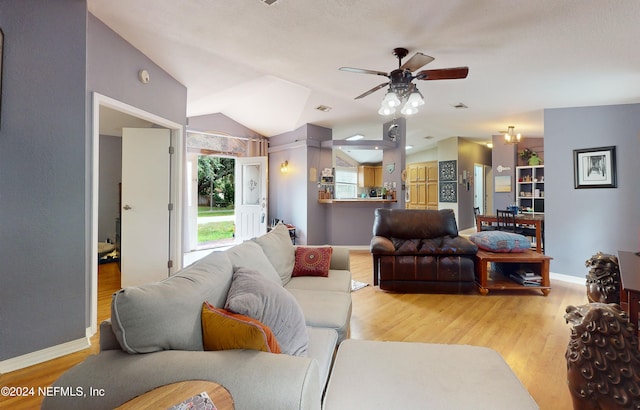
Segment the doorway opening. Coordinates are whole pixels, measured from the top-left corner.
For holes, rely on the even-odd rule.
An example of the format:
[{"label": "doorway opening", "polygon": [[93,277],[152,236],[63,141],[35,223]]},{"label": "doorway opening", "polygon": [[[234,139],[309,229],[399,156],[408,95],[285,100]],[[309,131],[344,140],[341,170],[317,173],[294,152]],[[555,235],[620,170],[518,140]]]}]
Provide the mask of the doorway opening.
[{"label": "doorway opening", "polygon": [[197,249],[210,249],[233,244],[235,237],[235,158],[215,155],[198,155],[197,162]]},{"label": "doorway opening", "polygon": [[[108,97],[94,92],[93,96],[92,119],[91,186],[91,201],[90,206],[91,224],[86,252],[88,260],[87,264],[90,274],[87,291],[90,302],[89,315],[89,334],[95,334],[97,330],[98,259],[96,253],[96,248],[99,241],[107,238],[99,237],[100,227],[100,196],[114,198],[115,194],[106,196],[101,191],[100,170],[101,158],[100,135],[114,135],[103,128],[110,125],[117,128],[130,126],[139,127],[147,127],[168,129],[173,148],[173,155],[171,155],[170,192],[170,204],[172,204],[174,215],[182,215],[182,180],[183,176],[182,167],[183,125],[174,122]],[[182,265],[182,220],[178,217],[171,217],[169,223],[169,235],[168,252],[173,265],[167,269],[169,274]],[[108,223],[108,229],[115,229],[114,235],[101,235],[107,237],[116,237],[119,229],[113,227],[113,214]],[[114,165],[108,161],[103,161],[102,169]],[[118,212],[118,205],[113,212]],[[134,125],[128,122],[135,120]]]}]

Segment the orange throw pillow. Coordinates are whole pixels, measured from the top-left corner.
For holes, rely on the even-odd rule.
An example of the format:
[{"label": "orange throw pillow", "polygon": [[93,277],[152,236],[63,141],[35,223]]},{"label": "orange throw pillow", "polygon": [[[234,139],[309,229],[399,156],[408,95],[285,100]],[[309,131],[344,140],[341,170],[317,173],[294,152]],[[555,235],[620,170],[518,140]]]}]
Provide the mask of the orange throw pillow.
[{"label": "orange throw pillow", "polygon": [[300,246],[296,248],[295,255],[295,261],[292,276],[315,276],[328,277],[332,252],[332,247],[304,247]]},{"label": "orange throw pillow", "polygon": [[217,308],[206,302],[204,302],[202,310],[202,320],[201,318],[204,350],[211,351],[237,349],[247,349],[256,350],[274,353],[281,353],[280,347],[275,337],[269,327],[257,320],[243,315],[238,314],[222,309]]}]

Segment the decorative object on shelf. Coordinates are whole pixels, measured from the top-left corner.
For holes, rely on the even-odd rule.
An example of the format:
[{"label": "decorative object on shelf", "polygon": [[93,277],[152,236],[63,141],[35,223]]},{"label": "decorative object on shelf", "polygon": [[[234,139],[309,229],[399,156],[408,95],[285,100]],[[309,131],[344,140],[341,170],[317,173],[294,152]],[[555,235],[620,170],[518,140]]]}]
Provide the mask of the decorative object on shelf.
[{"label": "decorative object on shelf", "polygon": [[422,95],[413,82],[414,79],[427,80],[462,79],[467,78],[469,67],[461,67],[427,70],[422,70],[414,76],[412,72],[433,61],[434,58],[419,52],[415,54],[402,65],[402,59],[407,56],[408,50],[404,48],[395,48],[392,53],[398,58],[398,68],[389,73],[373,70],[348,67],[340,67],[339,70],[355,73],[373,74],[387,77],[389,81],[381,84],[354,98],[360,99],[388,85],[388,90],[384,97],[378,112],[381,115],[390,115],[395,113],[398,107],[404,103],[401,113],[405,115],[411,115],[418,112],[418,107],[425,104]]},{"label": "decorative object on shelf", "polygon": [[504,133],[505,143],[510,144],[516,144],[520,142],[522,137],[520,133],[515,134],[515,127],[513,126],[508,126],[508,130]]},{"label": "decorative object on shelf", "polygon": [[628,315],[617,304],[591,303],[581,306],[567,306],[564,318],[572,327],[570,339],[565,356],[567,364],[567,382],[571,395],[574,409],[587,409],[640,408],[640,398],[637,393],[640,389],[640,352],[638,348],[638,339],[635,327],[628,319]]},{"label": "decorative object on shelf", "polygon": [[456,172],[457,174],[457,160],[450,160],[446,161],[439,161],[439,181],[457,181]]},{"label": "decorative object on shelf", "polygon": [[574,185],[575,189],[591,188],[617,188],[616,157],[616,146],[603,147],[586,149],[578,149],[574,150]]},{"label": "decorative object on shelf", "polygon": [[543,161],[542,160],[538,155],[536,151],[533,151],[529,148],[525,148],[524,150],[519,153],[519,157],[525,161],[529,165],[534,166],[541,165]]},{"label": "decorative object on shelf", "polygon": [[280,164],[280,169],[281,173],[287,173],[288,171],[288,161],[284,161],[284,162]]},{"label": "decorative object on shelf", "polygon": [[589,302],[612,303],[620,303],[620,274],[618,258],[614,255],[606,254],[599,252],[585,262],[585,266],[590,269],[586,276],[587,295]]}]

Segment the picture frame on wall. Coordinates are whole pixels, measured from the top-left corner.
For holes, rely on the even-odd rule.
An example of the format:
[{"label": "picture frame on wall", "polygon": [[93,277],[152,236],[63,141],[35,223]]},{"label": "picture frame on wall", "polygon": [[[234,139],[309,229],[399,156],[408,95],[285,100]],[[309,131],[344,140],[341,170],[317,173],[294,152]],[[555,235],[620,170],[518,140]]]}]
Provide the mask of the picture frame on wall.
[{"label": "picture frame on wall", "polygon": [[603,147],[584,149],[574,149],[574,181],[575,189],[596,188],[617,188],[616,155],[616,146],[609,146]]}]

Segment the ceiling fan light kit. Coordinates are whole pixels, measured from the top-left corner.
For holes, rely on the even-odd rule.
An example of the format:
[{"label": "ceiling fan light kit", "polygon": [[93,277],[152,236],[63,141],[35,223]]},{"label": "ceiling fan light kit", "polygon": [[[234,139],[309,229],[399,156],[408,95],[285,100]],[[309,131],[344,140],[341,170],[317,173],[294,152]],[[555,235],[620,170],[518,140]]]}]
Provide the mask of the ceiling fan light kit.
[{"label": "ceiling fan light kit", "polygon": [[422,70],[414,76],[413,72],[434,60],[434,58],[419,52],[415,53],[409,60],[402,64],[402,59],[408,54],[408,50],[404,48],[395,48],[392,53],[397,57],[399,67],[389,73],[379,71],[340,66],[340,70],[349,72],[379,75],[387,77],[389,81],[381,84],[358,96],[354,99],[360,99],[388,85],[388,90],[383,99],[378,114],[383,115],[390,115],[396,113],[396,108],[404,103],[401,113],[405,115],[411,115],[417,113],[419,107],[425,104],[423,96],[413,82],[414,79],[425,80],[459,79],[466,78],[468,74],[468,67],[462,67],[428,70]]}]

